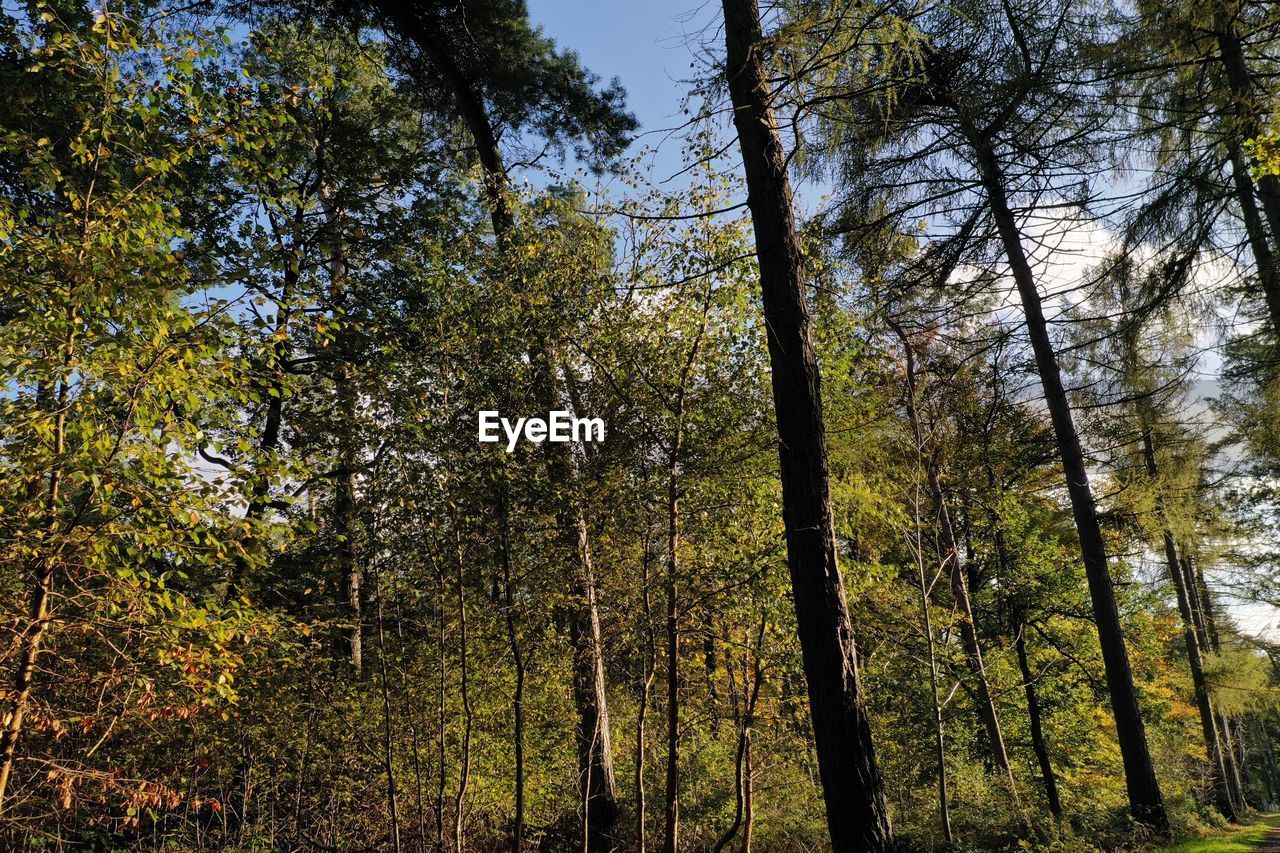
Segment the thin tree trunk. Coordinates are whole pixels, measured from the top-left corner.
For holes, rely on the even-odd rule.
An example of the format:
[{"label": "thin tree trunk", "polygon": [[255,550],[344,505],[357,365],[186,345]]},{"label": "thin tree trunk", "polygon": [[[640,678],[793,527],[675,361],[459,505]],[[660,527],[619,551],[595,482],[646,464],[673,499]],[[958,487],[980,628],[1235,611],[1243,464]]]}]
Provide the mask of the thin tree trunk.
[{"label": "thin tree trunk", "polygon": [[977,710],[986,730],[993,761],[1002,775],[1015,807],[1019,802],[1017,789],[983,659],[970,597],[967,577],[961,559],[947,500],[941,485],[935,454],[926,450],[925,439],[917,408],[914,351],[905,333],[896,322],[888,320],[904,347],[907,391],[906,404],[909,421],[913,431],[920,464],[924,470],[929,491],[938,513],[938,524],[942,539],[942,564],[948,574],[953,598],[960,617],[960,633],[968,667],[975,684]]},{"label": "thin tree trunk", "polygon": [[944,721],[940,699],[936,650],[929,604],[929,584],[926,580],[923,559],[923,544],[920,540],[920,522],[918,488],[913,503],[916,539],[913,550],[915,558],[922,616],[922,627],[925,634],[932,700],[935,758],[937,765],[939,816],[945,842],[949,845],[954,841],[950,817],[946,761]]},{"label": "thin tree trunk", "polygon": [[847,852],[891,850],[894,842],[860,682],[855,641],[838,561],[831,506],[819,370],[812,341],[804,277],[804,260],[796,233],[786,158],[770,100],[771,90],[757,0],[723,0],[726,50],[726,72],[745,175],[758,259],[778,434],[785,535],[803,666],[808,687],[813,732],[832,847]]},{"label": "thin tree trunk", "polygon": [[353,366],[348,342],[351,336],[343,315],[348,299],[348,264],[344,236],[344,212],[339,206],[326,148],[322,141],[317,140],[317,167],[320,203],[325,217],[325,229],[333,249],[328,261],[328,294],[334,325],[338,332],[338,345],[334,348],[336,359],[332,373],[338,419],[338,475],[335,482],[334,515],[335,546],[333,551],[337,567],[336,585],[339,592],[339,607],[344,625],[339,649],[349,661],[355,677],[360,679],[363,667],[362,623],[363,619],[363,570],[356,553],[355,540],[358,525],[356,495],[357,452],[355,433],[358,400],[352,381]]},{"label": "thin tree trunk", "polygon": [[958,554],[946,501],[935,472],[929,472],[930,488],[939,511],[939,524],[943,540],[944,560],[949,574],[952,594],[960,617],[960,633],[968,667],[973,678],[979,714],[985,726],[993,761],[1003,777],[1015,807],[1019,804],[1016,784],[1004,741],[997,711],[987,676],[975,625],[966,576]]},{"label": "thin tree trunk", "polygon": [[[924,614],[924,630],[926,634],[932,703],[934,715],[934,736],[935,758],[938,769],[938,785],[939,815],[945,842],[950,845],[953,841],[953,832],[950,819],[948,786],[947,782],[944,723],[939,694],[935,647],[930,618],[928,614],[928,602],[926,594],[921,603]],[[921,570],[920,579],[923,583],[923,571]]]},{"label": "thin tree trunk", "polygon": [[1056,819],[1061,819],[1063,812],[1058,790],[1043,731],[1041,706],[1035,685],[1035,678],[1029,664],[1025,640],[1025,624],[1020,622],[1017,627],[1015,638],[1015,647],[1027,702],[1031,738],[1041,775],[1047,801],[1051,815]]},{"label": "thin tree trunk", "polygon": [[576,612],[570,626],[575,661],[573,682],[575,702],[579,715],[578,738],[579,765],[583,788],[583,849],[592,852],[613,850],[614,834],[618,813],[607,701],[605,691],[606,684],[597,600],[596,579],[591,559],[586,519],[575,505],[572,511],[576,516],[573,526],[577,531],[577,550],[579,564],[582,568],[576,596],[585,606]]},{"label": "thin tree trunk", "polygon": [[734,763],[735,773],[734,777],[735,809],[734,818],[730,825],[721,835],[712,849],[712,853],[720,853],[729,845],[740,830],[743,816],[744,802],[744,773],[745,745],[747,741],[746,728],[743,723],[744,712],[739,703],[745,703],[745,693],[747,689],[747,665],[744,660],[744,696],[740,699],[732,663],[726,667],[730,701],[738,734]]},{"label": "thin tree trunk", "polygon": [[[1184,548],[1179,557],[1179,563],[1192,608],[1192,614],[1197,641],[1202,655],[1219,652],[1220,648],[1211,595],[1206,583],[1203,572],[1192,556],[1189,548]],[[1234,806],[1238,814],[1247,808],[1242,777],[1232,744],[1229,722],[1225,716],[1215,710],[1215,727],[1221,746],[1221,754],[1227,783]]]},{"label": "thin tree trunk", "polygon": [[384,619],[381,589],[377,589],[377,605],[376,609],[379,667],[383,713],[383,734],[384,768],[386,776],[387,792],[393,850],[397,853],[401,851],[400,825],[393,757],[393,732],[391,716],[391,699],[387,675]]},{"label": "thin tree trunk", "polygon": [[1276,802],[1280,800],[1280,769],[1277,764],[1271,738],[1268,733],[1265,720],[1259,722],[1259,739],[1263,746],[1266,765],[1266,775],[1269,780],[1270,800],[1265,810],[1274,810]]},{"label": "thin tree trunk", "polygon": [[341,421],[339,428],[339,473],[335,481],[334,528],[336,543],[333,549],[337,570],[340,609],[343,623],[340,650],[349,662],[353,674],[358,680],[363,674],[362,624],[363,620],[363,572],[355,547],[357,505],[356,500],[356,457],[354,441],[351,435],[355,414],[355,396],[350,379],[350,364],[337,365],[334,376],[338,415]]},{"label": "thin tree trunk", "polygon": [[642,551],[641,574],[643,614],[646,638],[640,682],[640,698],[636,726],[635,769],[634,785],[636,804],[636,840],[638,853],[646,853],[646,797],[644,776],[646,753],[646,723],[650,693],[656,673],[656,640],[653,620],[650,586],[650,530],[646,521]]},{"label": "thin tree trunk", "polygon": [[[29,590],[28,620],[19,634],[19,663],[13,679],[14,696],[0,738],[0,814],[3,810],[15,760],[17,743],[20,738],[34,683],[43,641],[51,620],[51,602],[56,562],[41,548]],[[69,393],[67,375],[59,377],[54,403],[56,407],[52,440],[55,463],[49,473],[45,515],[45,539],[51,539],[58,527],[57,505],[59,500],[62,475],[62,457],[66,450],[66,416]],[[75,337],[72,331],[65,340],[64,373],[70,368]]]},{"label": "thin tree trunk", "polygon": [[459,653],[460,697],[463,707],[464,721],[459,780],[454,799],[454,833],[455,853],[465,853],[465,803],[470,779],[471,745],[474,717],[469,688],[468,631],[465,596],[464,552],[460,531],[455,527],[455,544],[458,618],[459,622]]},{"label": "thin tree trunk", "polygon": [[923,437],[915,407],[914,357],[906,337],[898,326],[890,320],[892,326],[904,345],[907,363],[907,408],[913,434],[918,464],[912,497],[913,539],[911,547],[916,566],[923,629],[926,642],[932,702],[935,758],[937,766],[939,816],[945,842],[949,845],[953,843],[953,832],[950,819],[946,763],[944,720],[940,701],[936,651],[929,605],[931,584],[926,580],[924,566],[919,472],[924,462]]},{"label": "thin tree trunk", "polygon": [[754,827],[754,782],[753,743],[752,732],[748,730],[745,744],[743,789],[744,793],[744,817],[742,853],[751,853]]},{"label": "thin tree trunk", "polygon": [[1258,809],[1256,798],[1252,796],[1252,781],[1249,773],[1248,744],[1243,720],[1237,719],[1235,723],[1235,731],[1229,733],[1234,739],[1238,753],[1236,765],[1239,771],[1241,797],[1245,808]]},{"label": "thin tree trunk", "polygon": [[[29,617],[20,637],[20,661],[14,680],[14,697],[0,741],[0,812],[2,812],[15,759],[17,743],[20,737],[34,682],[43,639],[50,620],[50,601],[53,583],[54,563],[49,558],[43,558],[30,591]],[[52,495],[56,495],[57,479],[52,482]]]},{"label": "thin tree trunk", "polygon": [[679,692],[680,684],[679,661],[679,616],[678,585],[680,532],[679,523],[680,472],[683,431],[685,380],[688,375],[687,367],[676,395],[675,428],[669,455],[668,474],[666,597],[667,713],[667,757],[666,772],[664,853],[676,853],[678,847],[679,825]]},{"label": "thin tree trunk", "polygon": [[509,524],[505,496],[499,498],[500,543],[503,580],[505,620],[509,647],[512,653],[516,680],[512,703],[515,775],[514,782],[515,809],[511,837],[511,853],[520,853],[523,846],[525,815],[524,726],[524,692],[525,666],[523,653],[516,628],[509,537]]},{"label": "thin tree trunk", "polygon": [[1122,757],[1131,814],[1136,822],[1149,826],[1159,835],[1168,834],[1168,818],[1149,750],[1108,565],[1108,559],[1080,441],[1061,376],[1033,272],[1022,247],[1020,232],[1006,197],[1002,170],[990,144],[970,127],[968,135],[976,157],[983,186],[1022,302],[1028,331],[1054,431],[1080,543]]},{"label": "thin tree trunk", "polygon": [[[1178,608],[1183,624],[1184,643],[1191,673],[1195,699],[1202,725],[1202,733],[1210,766],[1216,805],[1222,815],[1233,822],[1239,821],[1232,795],[1204,672],[1201,650],[1196,634],[1194,618],[1186,579],[1179,561],[1174,536],[1166,527],[1162,535],[1168,573],[1175,590]],[[1146,471],[1154,484],[1159,474],[1150,427],[1142,423],[1142,448]],[[1163,495],[1156,494],[1156,509],[1163,522],[1164,508]]]},{"label": "thin tree trunk", "polygon": [[[751,745],[755,711],[764,676],[761,658],[766,621],[762,619],[757,633],[753,651],[744,652],[743,663],[743,688],[740,709],[738,692],[733,675],[732,660],[727,661],[727,666],[738,737],[735,761],[735,816],[733,822],[720,837],[711,853],[721,853],[732,841],[746,823],[743,850],[750,850],[752,782],[751,777]],[[754,667],[751,660],[754,654]]]},{"label": "thin tree trunk", "polygon": [[446,850],[444,820],[447,767],[446,737],[447,711],[446,699],[447,693],[447,655],[445,609],[446,595],[446,583],[443,566],[436,564],[438,582],[437,597],[438,640],[438,661],[439,671],[437,705],[437,750],[438,777],[434,807],[436,838],[436,850],[442,853]]},{"label": "thin tree trunk", "polygon": [[1199,596],[1201,617],[1203,621],[1204,644],[1203,648],[1216,654],[1221,652],[1221,644],[1216,619],[1216,610],[1211,592],[1208,588],[1202,564],[1189,555],[1183,569],[1187,573],[1189,585],[1194,585]]},{"label": "thin tree trunk", "polygon": [[399,648],[399,668],[401,679],[406,684],[403,693],[403,716],[409,727],[412,764],[414,776],[415,806],[419,849],[424,850],[427,842],[426,817],[424,797],[424,781],[419,730],[414,711],[415,705],[404,667],[405,655],[405,646],[403,630],[404,620],[397,601],[396,631]]}]

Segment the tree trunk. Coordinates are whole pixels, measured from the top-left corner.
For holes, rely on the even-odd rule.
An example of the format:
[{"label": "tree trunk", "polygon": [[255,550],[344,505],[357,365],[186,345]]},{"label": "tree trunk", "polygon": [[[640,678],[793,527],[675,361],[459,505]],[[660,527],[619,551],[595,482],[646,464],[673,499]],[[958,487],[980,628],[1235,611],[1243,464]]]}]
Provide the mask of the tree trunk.
[{"label": "tree trunk", "polygon": [[745,744],[743,794],[744,802],[744,819],[742,853],[751,853],[754,827],[754,772],[751,731],[748,731]]},{"label": "tree trunk", "polygon": [[1020,622],[1017,627],[1015,638],[1015,647],[1027,702],[1031,738],[1041,775],[1047,801],[1051,815],[1056,819],[1061,819],[1063,812],[1056,782],[1043,731],[1041,709],[1035,683],[1035,678],[1029,664],[1025,640],[1025,624]]},{"label": "tree trunk", "polygon": [[[1197,641],[1202,655],[1216,653],[1220,650],[1211,596],[1202,571],[1191,555],[1190,548],[1183,548],[1179,561],[1190,602]],[[1227,717],[1215,710],[1215,725],[1220,745],[1226,780],[1235,809],[1240,813],[1247,807],[1242,779],[1231,740]]]},{"label": "tree trunk", "polygon": [[436,850],[442,853],[446,850],[444,818],[447,777],[447,655],[445,610],[446,606],[446,582],[443,566],[436,564],[437,578],[438,661],[439,671],[437,698],[437,781],[434,802],[434,811],[436,842]]},{"label": "tree trunk", "polygon": [[[2,812],[16,754],[16,746],[22,731],[26,711],[28,707],[44,636],[50,620],[50,601],[53,583],[54,563],[46,558],[41,561],[30,591],[29,618],[20,635],[20,661],[14,680],[14,696],[0,740],[0,812]],[[56,479],[52,484],[56,494]]]},{"label": "tree trunk", "polygon": [[949,845],[954,841],[950,817],[946,761],[944,720],[940,698],[935,640],[932,630],[932,621],[929,606],[929,584],[925,577],[921,537],[920,504],[918,487],[914,493],[913,508],[915,535],[916,540],[913,549],[915,558],[922,616],[922,627],[925,635],[929,670],[933,716],[934,748],[937,767],[939,814],[945,842]]},{"label": "tree trunk", "polygon": [[683,382],[677,394],[676,425],[669,456],[668,475],[667,561],[666,572],[667,736],[664,853],[676,853],[678,847],[679,825],[679,689],[680,685],[679,650],[678,554],[679,550],[679,479],[683,439],[684,387]]},{"label": "tree trunk", "polygon": [[735,816],[733,822],[720,837],[712,849],[712,853],[719,853],[731,844],[734,838],[746,822],[744,850],[750,850],[750,823],[752,818],[751,745],[755,711],[764,677],[761,655],[766,624],[763,619],[757,632],[754,650],[754,668],[752,664],[752,651],[744,652],[743,661],[743,686],[741,699],[735,682],[732,660],[726,662],[732,703],[738,735],[735,763]]},{"label": "tree trunk", "polygon": [[[1220,10],[1214,16],[1215,36],[1219,46],[1221,63],[1235,103],[1237,125],[1232,144],[1238,146],[1263,134],[1266,126],[1257,103],[1266,95],[1256,90],[1248,67],[1242,44],[1233,24],[1224,11]],[[1280,181],[1273,175],[1263,175],[1258,178],[1255,188],[1273,239],[1280,239]]]},{"label": "tree trunk", "polygon": [[796,233],[786,159],[769,98],[770,86],[757,0],[723,0],[728,82],[745,174],[758,258],[778,433],[784,524],[794,603],[829,831],[834,849],[850,852],[892,850],[894,842],[860,682],[855,642],[838,561],[831,506],[819,371],[812,342],[803,273],[804,261]]},{"label": "tree trunk", "polygon": [[1228,738],[1229,742],[1234,739],[1235,747],[1239,752],[1235,757],[1235,768],[1239,772],[1238,783],[1240,794],[1240,803],[1242,808],[1258,808],[1258,804],[1253,796],[1253,784],[1249,776],[1249,744],[1244,732],[1244,720],[1235,719],[1235,732],[1230,729],[1231,721],[1228,719]]},{"label": "tree trunk", "polygon": [[518,853],[522,850],[525,824],[524,715],[524,696],[525,662],[516,627],[509,536],[509,523],[505,495],[499,498],[500,545],[503,580],[504,611],[508,642],[512,654],[515,671],[515,687],[512,699],[514,765],[514,812],[511,836],[511,853]]},{"label": "tree trunk", "polygon": [[474,715],[470,697],[468,647],[468,624],[465,599],[464,550],[460,533],[455,526],[455,542],[457,594],[457,606],[460,642],[459,651],[460,699],[463,707],[464,727],[461,748],[460,775],[454,799],[454,829],[455,853],[465,853],[465,807],[470,778],[471,749]]},{"label": "tree trunk", "polygon": [[[1195,622],[1185,576],[1178,558],[1175,540],[1171,531],[1165,528],[1162,535],[1168,573],[1175,590],[1178,608],[1183,624],[1184,643],[1192,678],[1194,694],[1202,725],[1202,732],[1210,768],[1216,806],[1222,815],[1233,822],[1239,821],[1233,798],[1204,672],[1201,650],[1195,631]],[[1142,423],[1142,447],[1146,470],[1153,483],[1157,482],[1158,470],[1150,426]],[[1163,496],[1157,494],[1155,507],[1163,522],[1164,508]]]},{"label": "tree trunk", "polygon": [[339,206],[326,148],[318,141],[317,166],[320,202],[325,216],[325,229],[333,249],[328,261],[328,294],[333,323],[338,335],[332,375],[338,416],[337,433],[339,471],[335,482],[334,525],[336,544],[333,550],[337,568],[336,586],[339,592],[339,609],[344,623],[339,643],[340,651],[349,661],[355,677],[360,679],[363,668],[362,623],[363,619],[363,569],[357,557],[355,540],[358,526],[356,495],[357,447],[355,433],[358,401],[352,380],[353,366],[349,343],[351,334],[343,315],[348,298],[347,283],[349,269],[344,237],[344,212]]},{"label": "tree trunk", "polygon": [[1234,142],[1228,142],[1228,150],[1233,180],[1247,239],[1254,258],[1259,282],[1273,330],[1280,334],[1280,272],[1276,267],[1275,249],[1268,237],[1256,199],[1256,189],[1243,150]]},{"label": "tree trunk", "polygon": [[401,849],[400,825],[393,757],[393,733],[391,713],[391,700],[386,663],[386,649],[382,593],[375,573],[375,587],[379,587],[377,591],[377,606],[376,610],[377,626],[378,653],[383,719],[383,747],[384,769],[386,775],[388,806],[391,825],[392,845],[394,853],[400,853]]},{"label": "tree trunk", "polygon": [[1002,170],[990,144],[969,128],[969,138],[978,163],[982,183],[1022,302],[1028,331],[1056,439],[1080,543],[1125,773],[1132,818],[1162,835],[1168,834],[1168,817],[1153,766],[1132,675],[1108,565],[1106,548],[1097,514],[1079,436],[1077,432],[1030,263],[1023,251],[1019,229],[1006,197]]},{"label": "tree trunk", "polygon": [[641,564],[642,601],[645,632],[645,645],[640,682],[640,696],[636,726],[635,767],[634,783],[636,803],[636,841],[638,853],[646,853],[646,797],[644,779],[646,752],[646,722],[651,688],[656,672],[656,640],[653,621],[650,587],[650,531],[646,521]]},{"label": "tree trunk", "polygon": [[334,550],[343,626],[341,650],[348,659],[354,676],[359,680],[363,670],[362,624],[363,620],[363,569],[356,555],[355,540],[357,529],[356,478],[355,468],[357,460],[352,433],[356,409],[355,394],[350,381],[350,364],[344,363],[337,366],[334,377],[339,417],[339,461],[340,471],[335,483],[334,528],[337,541]]},{"label": "tree trunk", "polygon": [[415,701],[411,684],[404,667],[405,656],[404,619],[397,601],[396,628],[398,651],[398,669],[402,682],[405,686],[402,695],[402,717],[408,726],[410,735],[411,759],[414,776],[415,806],[419,848],[425,848],[427,837],[424,796],[424,778],[419,729],[415,711],[423,710]]},{"label": "tree trunk", "polygon": [[1215,607],[1212,594],[1208,587],[1202,565],[1189,555],[1184,565],[1188,578],[1188,583],[1196,588],[1200,603],[1200,609],[1204,635],[1203,646],[1204,650],[1220,654],[1221,648],[1220,639],[1216,622]]},{"label": "tree trunk", "polygon": [[[51,620],[51,601],[56,562],[42,549],[34,567],[29,593],[28,620],[18,635],[19,663],[13,679],[13,697],[0,738],[0,814],[4,807],[16,755],[16,749],[30,701],[43,642]],[[57,382],[52,440],[55,463],[49,473],[45,515],[45,539],[51,538],[58,528],[58,506],[62,476],[62,456],[66,451],[68,378],[64,373]],[[69,372],[75,338],[72,331],[65,342],[64,370]]]},{"label": "tree trunk", "polygon": [[904,346],[907,391],[906,405],[920,463],[925,472],[930,495],[937,509],[939,526],[942,539],[942,564],[948,573],[953,597],[960,619],[960,633],[968,667],[975,684],[977,710],[986,730],[994,764],[1001,773],[1015,806],[1019,803],[1016,785],[984,664],[969,593],[968,580],[962,563],[946,497],[941,485],[935,454],[926,450],[925,439],[916,404],[916,385],[914,352],[905,332],[890,319],[891,325]]},{"label": "tree trunk", "polygon": [[575,505],[578,562],[582,569],[574,596],[586,606],[576,611],[569,628],[574,649],[573,690],[579,716],[578,737],[579,766],[583,788],[583,849],[594,852],[612,850],[618,811],[608,710],[605,688],[606,683],[601,639],[595,575],[590,553],[586,519]]}]

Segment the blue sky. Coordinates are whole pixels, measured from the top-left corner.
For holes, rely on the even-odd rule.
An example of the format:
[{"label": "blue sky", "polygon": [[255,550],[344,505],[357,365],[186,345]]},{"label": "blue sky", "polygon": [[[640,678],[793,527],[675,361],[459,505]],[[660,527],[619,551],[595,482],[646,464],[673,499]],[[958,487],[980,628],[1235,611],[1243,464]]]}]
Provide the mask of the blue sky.
[{"label": "blue sky", "polygon": [[[704,43],[719,52],[721,6],[718,0],[526,0],[531,20],[562,48],[577,52],[585,66],[606,82],[616,77],[627,91],[627,107],[641,123],[633,154],[644,148],[653,149],[651,180],[658,182],[680,171],[683,165],[681,140],[662,131],[679,126],[687,117],[680,116],[681,102],[689,87],[687,82],[695,72],[691,64]],[[831,188],[825,182],[805,181],[791,176],[801,214],[812,214]],[[724,143],[734,139],[727,114],[720,116],[719,131]],[[737,168],[737,149],[732,146],[723,161],[726,168]],[[525,175],[536,184],[540,182],[536,175]],[[614,184],[611,189],[625,194],[625,190]],[[666,188],[678,188],[679,180]]]},{"label": "blue sky", "polygon": [[[606,80],[618,77],[628,92],[628,107],[641,122],[641,134],[679,124],[678,112],[685,87],[680,81],[689,77],[691,54],[684,35],[698,30],[719,11],[719,4],[706,0],[645,0],[626,2],[603,2],[599,0],[528,0],[531,19],[561,46],[578,52],[585,66]],[[679,142],[672,140],[663,146],[658,162],[660,178],[680,167]],[[655,146],[661,137],[653,133],[640,139],[640,144]]]}]

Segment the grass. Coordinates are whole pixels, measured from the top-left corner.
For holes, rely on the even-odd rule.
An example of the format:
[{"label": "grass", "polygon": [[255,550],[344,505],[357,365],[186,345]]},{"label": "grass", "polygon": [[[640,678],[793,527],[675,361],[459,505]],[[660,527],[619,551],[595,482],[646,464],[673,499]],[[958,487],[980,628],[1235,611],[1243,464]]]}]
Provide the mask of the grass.
[{"label": "grass", "polygon": [[1280,814],[1272,814],[1242,828],[1217,836],[1187,840],[1173,847],[1165,848],[1166,853],[1249,853],[1274,829],[1280,828]]}]

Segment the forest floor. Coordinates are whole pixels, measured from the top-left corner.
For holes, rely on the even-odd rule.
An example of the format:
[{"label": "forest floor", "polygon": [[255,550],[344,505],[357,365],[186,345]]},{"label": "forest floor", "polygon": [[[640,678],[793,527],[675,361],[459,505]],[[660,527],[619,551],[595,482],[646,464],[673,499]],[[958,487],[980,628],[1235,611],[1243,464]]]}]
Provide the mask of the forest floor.
[{"label": "forest floor", "polygon": [[1217,836],[1187,840],[1173,847],[1165,848],[1166,853],[1280,853],[1280,813],[1265,816],[1239,829]]}]

